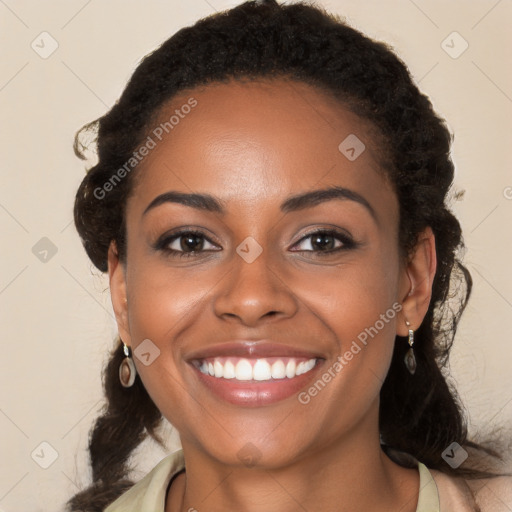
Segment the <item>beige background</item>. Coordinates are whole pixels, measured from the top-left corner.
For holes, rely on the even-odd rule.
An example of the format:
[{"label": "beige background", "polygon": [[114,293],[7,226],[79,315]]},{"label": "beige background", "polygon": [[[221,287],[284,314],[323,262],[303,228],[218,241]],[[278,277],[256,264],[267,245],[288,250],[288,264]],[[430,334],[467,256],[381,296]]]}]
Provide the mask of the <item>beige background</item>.
[{"label": "beige background", "polygon": [[[152,1],[101,0],[31,1],[0,0],[0,35],[2,50],[0,77],[1,132],[0,223],[2,242],[0,273],[0,309],[2,332],[0,367],[0,511],[15,512],[60,510],[65,500],[89,480],[86,449],[88,430],[101,406],[100,370],[115,333],[106,280],[88,262],[71,221],[73,197],[86,167],[72,153],[72,139],[77,128],[103,114],[116,100],[139,59],[179,28],[217,10],[240,3],[222,0]],[[454,205],[465,232],[466,262],[474,277],[474,294],[458,333],[452,359],[452,375],[469,410],[472,430],[511,425],[512,413],[511,336],[508,321],[512,314],[512,182],[510,140],[512,117],[512,68],[510,64],[512,8],[510,0],[394,1],[324,0],[321,5],[346,17],[357,28],[394,46],[455,134],[453,153],[457,168],[457,187],[466,190],[465,198]],[[450,57],[441,46],[443,41],[455,30],[470,46],[457,58]],[[141,457],[138,476],[144,473],[165,454],[152,448]],[[32,41],[40,53],[51,48],[50,36],[38,36],[45,30],[58,44],[57,50],[45,60],[31,48]],[[33,248],[43,236],[49,239],[58,251],[40,262],[47,241]],[[464,40],[450,35],[451,52],[460,52]]]}]

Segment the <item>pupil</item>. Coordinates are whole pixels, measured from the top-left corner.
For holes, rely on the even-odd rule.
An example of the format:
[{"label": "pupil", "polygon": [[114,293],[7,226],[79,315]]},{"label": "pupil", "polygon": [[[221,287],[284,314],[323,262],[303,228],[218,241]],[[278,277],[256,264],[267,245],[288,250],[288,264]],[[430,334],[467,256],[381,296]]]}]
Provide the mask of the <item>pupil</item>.
[{"label": "pupil", "polygon": [[316,246],[321,249],[325,249],[329,250],[334,248],[333,246],[334,238],[330,235],[318,235],[314,238],[313,242],[313,246]]},{"label": "pupil", "polygon": [[201,245],[202,239],[197,235],[193,234],[190,234],[182,236],[181,241],[181,248],[185,250],[189,250],[194,251],[198,245]]}]

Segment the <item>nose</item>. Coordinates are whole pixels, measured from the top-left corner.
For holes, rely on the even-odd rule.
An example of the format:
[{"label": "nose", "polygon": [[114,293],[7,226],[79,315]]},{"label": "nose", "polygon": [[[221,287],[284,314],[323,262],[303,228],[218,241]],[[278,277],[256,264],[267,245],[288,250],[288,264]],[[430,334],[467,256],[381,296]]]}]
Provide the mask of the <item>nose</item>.
[{"label": "nose", "polygon": [[280,319],[292,317],[296,313],[298,303],[289,284],[285,282],[279,272],[277,265],[271,266],[264,249],[262,253],[254,262],[247,262],[237,254],[234,255],[233,270],[222,280],[222,285],[218,290],[214,305],[214,311],[219,318],[247,326],[254,327],[265,321],[276,321]]}]

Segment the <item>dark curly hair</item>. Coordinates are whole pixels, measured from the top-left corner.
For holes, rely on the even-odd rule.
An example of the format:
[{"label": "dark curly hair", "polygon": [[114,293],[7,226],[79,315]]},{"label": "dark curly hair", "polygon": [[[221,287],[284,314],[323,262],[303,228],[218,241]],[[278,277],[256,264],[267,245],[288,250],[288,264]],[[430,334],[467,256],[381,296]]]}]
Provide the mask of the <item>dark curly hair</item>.
[{"label": "dark curly hair", "polygon": [[[400,207],[399,243],[403,256],[408,257],[415,246],[419,233],[429,225],[435,235],[438,266],[433,285],[430,307],[415,336],[416,374],[410,375],[403,364],[407,343],[396,343],[389,372],[381,390],[380,429],[383,446],[412,455],[429,467],[448,473],[472,477],[490,475],[476,464],[477,455],[455,471],[441,457],[442,452],[454,441],[474,453],[498,454],[469,440],[465,418],[455,391],[449,384],[443,374],[459,320],[468,300],[472,285],[470,274],[457,257],[463,245],[460,224],[447,207],[447,197],[455,174],[450,155],[451,136],[444,123],[435,113],[428,98],[418,90],[404,64],[385,44],[373,41],[323,9],[302,3],[280,5],[274,1],[248,1],[228,11],[215,14],[179,31],[143,60],[133,74],[120,98],[107,114],[82,128],[75,137],[75,153],[84,159],[81,135],[97,130],[98,163],[88,171],[76,194],[74,220],[87,254],[99,270],[107,272],[107,254],[110,242],[115,240],[121,260],[125,258],[125,204],[131,192],[137,168],[100,197],[98,192],[131,157],[148,133],[162,106],[179,92],[209,83],[243,80],[284,78],[312,85],[335,97],[347,108],[372,124],[377,130],[383,167],[396,192]],[[107,404],[90,433],[89,445],[92,470],[92,485],[72,498],[67,505],[74,511],[101,511],[134,483],[127,479],[129,456],[148,434],[161,444],[157,431],[163,417],[137,377],[133,387],[126,389],[119,384],[118,369],[123,356],[122,345],[118,342],[104,371],[104,385]]]}]

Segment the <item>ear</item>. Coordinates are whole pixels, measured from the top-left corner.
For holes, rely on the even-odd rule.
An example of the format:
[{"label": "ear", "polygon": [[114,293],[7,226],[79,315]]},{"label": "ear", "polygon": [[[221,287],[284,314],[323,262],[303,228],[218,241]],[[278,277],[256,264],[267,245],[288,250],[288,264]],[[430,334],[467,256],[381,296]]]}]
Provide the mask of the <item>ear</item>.
[{"label": "ear", "polygon": [[[402,336],[407,336],[409,328],[415,330],[420,326],[428,310],[432,293],[432,287],[437,265],[435,242],[435,237],[430,227],[428,227],[418,236],[418,240],[413,253],[403,270],[403,276],[400,290],[402,301],[401,321],[398,322],[397,329],[397,335]],[[406,326],[405,319],[409,322],[410,326]]]},{"label": "ear", "polygon": [[117,247],[113,240],[110,244],[108,252],[108,267],[110,290],[112,303],[120,336],[122,340],[126,345],[131,346],[131,338],[129,330],[128,315],[128,308],[126,288],[125,269],[123,264],[119,259]]}]

